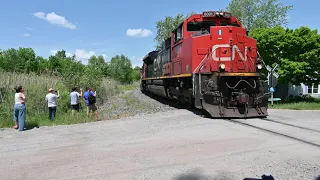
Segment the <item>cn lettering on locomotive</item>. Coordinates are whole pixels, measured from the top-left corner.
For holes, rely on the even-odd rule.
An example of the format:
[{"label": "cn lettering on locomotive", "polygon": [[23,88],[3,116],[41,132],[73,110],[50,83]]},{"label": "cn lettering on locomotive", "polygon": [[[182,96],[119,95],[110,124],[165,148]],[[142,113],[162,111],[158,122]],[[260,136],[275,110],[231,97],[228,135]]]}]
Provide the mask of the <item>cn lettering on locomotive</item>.
[{"label": "cn lettering on locomotive", "polygon": [[248,36],[247,32],[238,19],[231,14],[226,12],[207,11],[200,14],[195,14],[183,21],[176,29],[171,32],[171,36],[164,42],[162,48],[148,53],[143,59],[143,65],[141,69],[140,87],[142,92],[156,95],[179,102],[187,108],[195,107],[206,110],[213,117],[231,118],[232,117],[266,117],[268,114],[268,98],[269,94],[264,92],[264,83],[260,79],[260,75],[263,64],[262,58],[258,56],[256,40]]},{"label": "cn lettering on locomotive", "polygon": [[217,44],[212,47],[212,59],[216,61],[233,61],[235,59],[235,55],[237,52],[239,56],[242,61],[247,61],[247,55],[248,57],[247,50],[247,46],[245,46],[245,50],[243,55],[242,53],[237,45],[233,45],[232,48],[232,57],[223,57],[217,56],[217,54],[216,50],[220,48],[230,48],[230,44]]}]

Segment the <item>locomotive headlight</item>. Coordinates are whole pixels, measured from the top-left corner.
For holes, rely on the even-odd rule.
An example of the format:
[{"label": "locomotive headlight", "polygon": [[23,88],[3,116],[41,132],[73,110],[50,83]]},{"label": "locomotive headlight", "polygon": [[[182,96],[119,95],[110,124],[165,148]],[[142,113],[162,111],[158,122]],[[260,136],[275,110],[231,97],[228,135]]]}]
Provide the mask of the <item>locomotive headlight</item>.
[{"label": "locomotive headlight", "polygon": [[262,68],[262,64],[257,64],[257,69],[261,70]]},{"label": "locomotive headlight", "polygon": [[219,66],[223,71],[225,68],[225,64],[220,64]]}]

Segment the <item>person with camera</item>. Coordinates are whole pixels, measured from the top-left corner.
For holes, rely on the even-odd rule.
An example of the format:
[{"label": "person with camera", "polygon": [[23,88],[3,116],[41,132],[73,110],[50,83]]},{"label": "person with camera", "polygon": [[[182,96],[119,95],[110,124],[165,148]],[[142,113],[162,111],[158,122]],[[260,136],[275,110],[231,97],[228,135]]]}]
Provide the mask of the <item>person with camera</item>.
[{"label": "person with camera", "polygon": [[[49,92],[46,96],[46,100],[48,104],[49,112],[49,118],[51,121],[55,118],[56,112],[56,108],[57,104],[56,99],[60,97],[59,95],[59,91],[55,91],[54,90],[55,89],[51,88],[48,90]],[[55,92],[58,94],[56,96]]]},{"label": "person with camera", "polygon": [[14,98],[15,102],[14,107],[14,118],[15,126],[12,128],[19,129],[19,131],[23,131],[25,127],[26,113],[26,98],[24,92],[24,88],[21,86],[15,88],[16,92]]},{"label": "person with camera", "polygon": [[87,86],[86,91],[83,96],[83,99],[87,107],[87,111],[86,114],[89,119],[89,115],[90,111],[91,111],[95,113],[96,120],[98,120],[98,113],[97,109],[98,110],[95,104],[96,102],[96,91],[94,92],[93,93],[92,88],[88,87]]},{"label": "person with camera", "polygon": [[70,94],[71,102],[72,116],[74,115],[74,111],[77,111],[77,117],[79,117],[80,105],[78,101],[78,97],[82,97],[82,92],[83,94],[81,87],[80,90],[80,95],[76,90],[76,88],[72,88],[72,92]]}]

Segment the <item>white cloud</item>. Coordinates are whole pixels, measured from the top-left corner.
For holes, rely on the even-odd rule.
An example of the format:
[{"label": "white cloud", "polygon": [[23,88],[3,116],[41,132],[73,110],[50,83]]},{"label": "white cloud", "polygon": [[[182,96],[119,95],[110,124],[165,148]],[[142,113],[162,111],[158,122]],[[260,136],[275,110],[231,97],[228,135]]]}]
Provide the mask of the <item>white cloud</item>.
[{"label": "white cloud", "polygon": [[[52,55],[54,55],[59,51],[57,50],[52,50],[50,51]],[[67,58],[68,57],[72,57],[74,54],[67,52],[66,53]]]},{"label": "white cloud", "polygon": [[46,14],[43,12],[37,12],[32,14],[34,15],[34,16],[40,19],[46,20],[48,22],[52,24],[58,25],[66,28],[72,29],[76,29],[76,26],[74,25],[70,22],[64,17],[56,14],[54,12]]},{"label": "white cloud", "polygon": [[[90,57],[95,55],[96,56],[100,56],[93,51],[87,51],[83,49],[77,49],[76,48],[75,53],[66,52],[66,56],[68,57],[72,57],[75,54],[77,60],[81,61],[84,64],[88,64],[88,61]],[[51,50],[50,52],[52,55],[56,54],[58,50]],[[104,57],[105,61],[107,60],[108,56],[105,54],[100,54]]]},{"label": "white cloud", "polygon": [[140,57],[133,56],[130,58],[132,65],[133,68],[137,66],[141,67],[143,63],[142,59],[143,59],[144,56]]},{"label": "white cloud", "polygon": [[25,28],[31,31],[33,31],[33,29],[28,27]]},{"label": "white cloud", "polygon": [[131,29],[131,28],[127,30],[126,34],[127,36],[138,37],[147,37],[152,35],[152,32],[150,30],[146,29]]},{"label": "white cloud", "polygon": [[107,60],[108,56],[105,54],[100,54],[105,58],[103,59]]},{"label": "white cloud", "polygon": [[24,33],[23,36],[28,37],[32,35],[28,33]]},{"label": "white cloud", "polygon": [[75,54],[77,59],[82,61],[83,64],[87,64],[88,62],[88,60],[91,56],[96,55],[95,52],[91,51],[88,51],[88,52],[82,49],[76,49],[76,50]]}]

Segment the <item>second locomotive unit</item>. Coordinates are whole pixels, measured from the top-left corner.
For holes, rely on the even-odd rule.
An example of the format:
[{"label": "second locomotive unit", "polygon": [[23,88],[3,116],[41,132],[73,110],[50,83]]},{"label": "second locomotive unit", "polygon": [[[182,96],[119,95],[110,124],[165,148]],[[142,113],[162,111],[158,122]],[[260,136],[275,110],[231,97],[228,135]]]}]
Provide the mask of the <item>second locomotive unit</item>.
[{"label": "second locomotive unit", "polygon": [[239,20],[230,13],[226,12],[207,11],[200,14],[195,14],[184,20],[176,29],[171,32],[171,36],[164,42],[162,48],[158,50],[150,52],[143,58],[143,64],[140,75],[140,85],[141,91],[153,94],[177,101],[184,105],[188,108],[192,106],[206,110],[213,117],[223,117],[227,118],[236,117],[244,118],[249,117],[266,117],[268,114],[268,94],[264,92],[264,88],[260,79],[260,73],[263,67],[263,62],[258,53],[256,40],[248,36],[246,30],[242,25]]}]

